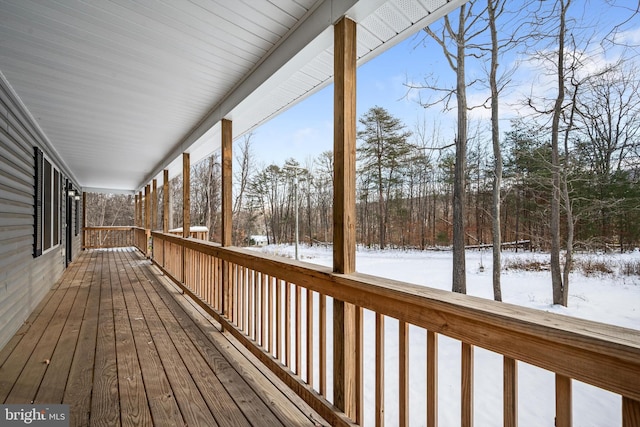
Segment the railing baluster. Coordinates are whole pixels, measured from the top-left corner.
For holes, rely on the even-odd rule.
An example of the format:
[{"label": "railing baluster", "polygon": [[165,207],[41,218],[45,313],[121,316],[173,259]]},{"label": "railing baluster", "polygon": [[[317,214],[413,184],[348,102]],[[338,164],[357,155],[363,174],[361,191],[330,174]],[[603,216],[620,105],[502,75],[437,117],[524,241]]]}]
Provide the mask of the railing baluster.
[{"label": "railing baluster", "polygon": [[245,283],[245,268],[238,265],[238,278],[239,282],[238,283],[238,322],[239,320],[238,326],[242,332],[244,330],[244,315],[245,309],[244,311],[245,297],[244,293]]},{"label": "railing baluster", "polygon": [[[625,341],[616,337],[617,327],[571,320],[561,327],[549,325],[533,311],[523,308],[523,314],[507,311],[489,301],[464,300],[459,304],[456,300],[432,291],[416,292],[410,287],[403,291],[396,283],[386,289],[386,282],[356,275],[332,275],[326,271],[298,265],[290,269],[285,259],[279,268],[273,261],[236,248],[227,249],[208,243],[199,243],[153,232],[153,260],[192,297],[206,300],[201,305],[244,345],[306,400],[316,405],[337,424],[349,425],[343,414],[335,414],[331,405],[311,391],[315,382],[315,335],[319,337],[318,348],[319,380],[316,384],[322,396],[327,397],[327,380],[326,305],[327,293],[355,308],[355,354],[349,354],[348,375],[355,378],[355,389],[343,387],[341,393],[350,393],[349,412],[359,424],[363,424],[363,308],[356,305],[364,302],[376,315],[375,338],[375,426],[384,425],[385,316],[399,320],[399,404],[398,425],[410,424],[409,397],[409,344],[411,324],[427,330],[426,427],[436,427],[438,416],[438,333],[427,329],[431,328],[455,338],[468,337],[461,345],[461,423],[463,427],[473,425],[474,345],[503,354],[503,415],[505,427],[516,427],[518,422],[518,360],[564,373],[556,375],[556,427],[570,427],[572,422],[572,378],[588,382],[622,396],[622,427],[640,427],[640,398],[637,392],[637,377],[629,374],[637,371],[637,340],[633,335]],[[131,238],[142,252],[145,248],[145,230],[139,228],[100,230],[86,228],[85,245],[119,245]],[[224,263],[230,292],[225,297],[221,283]],[[314,292],[318,294],[318,330],[314,334],[315,326]],[[484,334],[490,330],[502,339],[487,340]],[[582,333],[584,324],[599,333]],[[565,350],[571,357],[571,363],[561,357]],[[443,324],[449,314],[457,321]],[[306,342],[301,338],[306,321]],[[517,352],[510,345],[511,341],[518,343]],[[309,387],[301,386],[300,380],[305,379]],[[265,351],[276,355],[276,360],[266,355]],[[582,368],[589,369],[589,377],[583,373]],[[304,286],[306,302],[301,301]],[[363,286],[373,281],[377,286]],[[333,321],[340,327],[341,318]],[[309,279],[299,280],[302,273]],[[537,340],[523,339],[533,335]],[[295,332],[290,330],[295,321]],[[227,296],[231,302],[226,306]]]},{"label": "railing baluster", "polygon": [[572,390],[571,379],[565,376],[558,374],[555,375],[556,405],[556,414],[555,427],[572,427]]},{"label": "railing baluster", "polygon": [[233,309],[233,320],[237,326],[239,319],[239,290],[238,273],[238,264],[228,262],[228,264],[231,268],[231,274],[230,281],[231,279],[230,288],[231,293],[230,297],[232,297],[231,306]]},{"label": "railing baluster", "polygon": [[409,424],[409,339],[408,334],[409,328],[407,323],[403,321],[399,321],[399,427],[407,427]]},{"label": "railing baluster", "polygon": [[376,313],[375,347],[375,423],[376,427],[384,427],[384,361],[384,352],[385,348],[384,339],[384,315]]},{"label": "railing baluster", "polygon": [[472,345],[464,342],[462,342],[461,361],[461,423],[462,427],[473,427],[473,389],[474,353]]},{"label": "railing baluster", "polygon": [[273,332],[274,321],[273,323],[274,317],[273,303],[274,293],[274,280],[275,280],[272,276],[268,276],[268,312],[268,345],[267,350],[272,354],[274,354],[273,342],[274,330]]},{"label": "railing baluster", "polygon": [[437,427],[438,421],[438,338],[436,333],[432,331],[427,331],[427,406],[427,427]]},{"label": "railing baluster", "polygon": [[362,307],[357,306],[355,313],[355,333],[356,355],[356,382],[355,386],[356,402],[356,423],[361,425],[363,422],[364,409],[363,370],[363,354],[364,350],[363,333],[363,319],[364,311]]},{"label": "railing baluster", "polygon": [[254,309],[253,330],[254,339],[257,343],[259,338],[260,322],[260,303],[261,305],[260,296],[260,280],[259,273],[254,270],[253,274],[254,296],[253,301]]},{"label": "railing baluster", "polygon": [[282,312],[282,285],[283,281],[276,279],[276,332],[275,355],[276,359],[282,361]]},{"label": "railing baluster", "polygon": [[291,285],[289,282],[285,282],[285,347],[285,365],[291,369],[291,359],[290,361],[291,353],[291,294]]},{"label": "railing baluster", "polygon": [[267,313],[267,299],[268,281],[268,277],[264,272],[261,276],[261,322],[260,345],[263,347],[267,347],[268,340],[267,335],[267,329],[268,319],[266,319]]},{"label": "railing baluster", "polygon": [[622,396],[622,427],[640,427],[640,401],[635,400]]},{"label": "railing baluster", "polygon": [[306,360],[307,382],[311,388],[313,384],[314,371],[313,367],[314,353],[313,355],[314,347],[314,332],[313,323],[314,317],[313,296],[314,292],[309,289],[306,289],[306,340]]},{"label": "railing baluster", "polygon": [[254,294],[254,276],[251,270],[247,269],[247,293],[248,293],[246,306],[247,314],[247,323],[246,334],[251,337],[255,339],[254,318],[254,313],[253,309],[255,305]]},{"label": "railing baluster", "polygon": [[517,361],[511,358],[504,357],[503,362],[503,390],[504,408],[503,412],[504,422],[504,427],[517,427],[517,406],[518,402],[517,383]]},{"label": "railing baluster", "polygon": [[326,362],[327,358],[326,341],[326,295],[320,293],[319,298],[319,391],[321,395],[326,397],[327,392],[326,389]]},{"label": "railing baluster", "polygon": [[301,322],[301,287],[295,284],[295,362],[296,366],[295,373],[300,377],[302,376],[301,361],[301,329],[302,331]]}]

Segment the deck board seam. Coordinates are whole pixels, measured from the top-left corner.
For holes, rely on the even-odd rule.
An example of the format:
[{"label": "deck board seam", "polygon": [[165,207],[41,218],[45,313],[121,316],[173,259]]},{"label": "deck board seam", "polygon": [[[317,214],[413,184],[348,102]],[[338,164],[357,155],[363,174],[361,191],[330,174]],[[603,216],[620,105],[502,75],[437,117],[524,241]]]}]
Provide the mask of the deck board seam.
[{"label": "deck board seam", "polygon": [[[203,395],[185,360],[173,338],[171,332],[168,327],[167,319],[163,318],[158,311],[158,307],[154,305],[149,297],[145,292],[144,296],[148,299],[150,303],[148,309],[153,311],[153,314],[159,321],[163,331],[164,339],[168,340],[166,346],[161,344],[162,352],[166,355],[168,350],[173,358],[178,358],[181,362],[181,364],[186,370],[187,375],[186,380],[191,382],[202,402],[198,404],[204,404],[204,407],[211,417],[210,421],[215,420],[215,416],[211,410],[207,401]],[[187,406],[195,406],[195,402],[192,400],[188,402],[183,402],[181,398],[177,398],[178,404],[185,419],[193,418],[193,415],[189,416],[190,411],[187,410]],[[169,381],[173,389],[180,389],[184,384],[175,383],[177,379],[172,372],[169,376]],[[166,366],[163,356],[161,357],[163,366]],[[131,269],[133,270],[133,264],[130,264]]]},{"label": "deck board seam", "polygon": [[[186,333],[190,343],[199,353],[200,357],[209,368],[212,374],[216,379],[217,383],[229,396],[233,395],[226,383],[220,376],[213,360],[209,360],[211,355],[203,353],[202,344],[193,336],[192,329],[197,331],[202,335],[202,331],[199,325],[175,300],[168,292],[166,288],[158,283],[157,277],[148,270],[151,268],[151,263],[147,262],[144,269],[137,269],[143,277],[143,279],[153,291],[160,299],[176,321]],[[214,357],[221,358],[230,370],[234,368],[226,357],[203,335],[208,344],[210,350],[215,351]],[[235,403],[237,408],[249,425],[255,425],[249,418],[243,406]],[[278,422],[277,418],[270,420],[262,419],[262,426],[266,421],[272,426],[274,421]],[[255,394],[257,399],[257,393],[245,383],[247,390]],[[238,377],[241,382],[242,377]]]},{"label": "deck board seam", "polygon": [[[170,395],[175,403],[175,408],[178,412],[180,418],[181,424],[185,423],[183,414],[177,401],[169,379],[167,376],[166,367],[159,355],[160,355],[157,343],[153,336],[148,320],[144,314],[141,303],[135,291],[133,284],[129,275],[129,270],[126,263],[128,256],[123,256],[121,251],[119,254],[119,259],[128,277],[128,285],[131,289],[132,294],[135,300],[137,307],[136,312],[138,312],[144,322],[146,331],[147,332],[155,353],[162,369],[162,374],[171,394]],[[147,399],[151,413],[151,416],[155,426],[157,425],[168,422],[168,420],[161,420],[154,417],[154,412],[149,394],[149,387],[146,386],[154,379],[149,379],[145,373],[145,369],[142,369],[142,377],[145,384],[145,389],[147,392]],[[139,342],[135,338],[135,330],[134,333],[134,343],[137,350],[141,368],[144,366],[140,358],[140,353]],[[129,303],[126,304],[129,308]]]},{"label": "deck board seam", "polygon": [[[310,408],[292,391],[286,389],[286,385],[274,381],[275,376],[267,369],[261,366],[259,361],[254,362],[251,358],[247,357],[248,353],[244,347],[238,343],[234,343],[233,337],[221,333],[222,339],[228,344],[234,347],[240,356],[250,364],[292,405],[303,415],[307,422],[314,426],[319,425],[328,425],[325,421]],[[202,329],[202,326],[198,324],[197,326],[207,339],[229,363],[241,379],[250,388],[255,390],[256,384],[250,384],[247,378],[247,373],[238,371],[238,363],[234,360],[229,360],[227,356],[227,352],[222,350],[219,343],[213,339],[211,335]],[[271,400],[265,394],[257,393],[258,397],[281,423],[285,423],[282,418],[286,418],[286,414],[280,413],[280,409],[276,404],[276,400]],[[178,287],[166,277],[162,275],[156,267],[150,263],[149,266],[149,272],[159,283],[161,279],[165,281],[163,287],[169,287],[181,293]],[[191,301],[186,295],[183,295],[185,303],[188,304],[204,318],[216,331],[220,332],[216,322],[198,306]],[[177,295],[166,294],[176,304],[181,305],[176,299]],[[300,425],[297,422],[289,425]],[[299,403],[291,399],[299,399]],[[158,272],[153,273],[151,269]],[[283,391],[284,387],[287,391]]]},{"label": "deck board seam", "polygon": [[[54,296],[59,299],[54,307],[47,304],[34,320],[29,329],[21,339],[19,344],[24,343],[28,346],[32,344],[23,341],[27,338],[33,338],[32,346],[28,351],[28,356],[22,355],[20,362],[20,369],[16,370],[12,370],[12,386],[7,390],[4,396],[0,388],[0,396],[3,403],[11,403],[16,397],[11,398],[16,392],[16,386],[20,387],[20,380],[25,374],[25,369],[30,363],[33,364],[36,351],[41,350],[43,338],[52,321],[56,316],[61,307],[65,302],[67,294],[74,291],[70,286],[61,286],[64,282],[64,273],[57,282],[57,287],[53,288],[48,292],[52,294],[49,302]],[[31,329],[40,320],[45,326],[39,330]],[[6,363],[10,360],[11,354],[0,369],[6,367]],[[34,336],[27,336],[28,331],[33,331]],[[19,345],[17,345],[12,352],[19,350]],[[34,398],[37,392],[37,388],[32,397]],[[74,271],[74,278],[78,271]],[[26,402],[15,402],[18,403],[28,403]]]}]

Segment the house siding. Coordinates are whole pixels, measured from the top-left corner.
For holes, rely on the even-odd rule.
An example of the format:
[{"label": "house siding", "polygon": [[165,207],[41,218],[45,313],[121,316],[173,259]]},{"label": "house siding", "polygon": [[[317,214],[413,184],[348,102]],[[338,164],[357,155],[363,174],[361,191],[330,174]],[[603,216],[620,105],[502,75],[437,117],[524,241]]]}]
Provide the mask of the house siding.
[{"label": "house siding", "polygon": [[[61,228],[61,243],[35,259],[33,255],[34,225],[34,147],[38,147],[51,158],[53,163],[64,176],[69,176],[68,172],[56,160],[56,154],[51,152],[38,129],[2,75],[0,73],[0,349],[4,346],[59,278],[65,269],[65,228]],[[77,256],[81,243],[81,234],[73,235],[73,256]],[[65,206],[63,202],[60,214],[64,225]]]}]

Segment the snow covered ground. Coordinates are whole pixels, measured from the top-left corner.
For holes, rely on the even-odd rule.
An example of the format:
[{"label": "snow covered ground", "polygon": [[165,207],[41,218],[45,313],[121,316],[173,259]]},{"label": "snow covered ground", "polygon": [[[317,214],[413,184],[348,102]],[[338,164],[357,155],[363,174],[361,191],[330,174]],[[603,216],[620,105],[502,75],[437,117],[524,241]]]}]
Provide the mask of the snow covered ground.
[{"label": "snow covered ground", "polygon": [[[640,330],[640,277],[622,275],[618,267],[629,262],[640,262],[640,251],[627,254],[577,255],[580,259],[606,263],[615,271],[610,274],[599,273],[586,276],[582,273],[571,273],[569,308],[552,305],[550,275],[549,271],[530,271],[512,270],[502,271],[502,301],[528,307]],[[450,251],[384,251],[360,249],[357,253],[357,271],[407,282],[446,290],[450,289],[452,256]],[[521,426],[554,426],[554,374],[520,362],[518,366],[519,422]],[[476,347],[475,352],[475,389],[474,394],[475,426],[502,426],[502,356]],[[439,342],[439,426],[460,426],[460,342],[441,336]],[[573,381],[574,427],[605,427],[621,425],[621,397],[575,381]],[[422,426],[426,424],[425,385],[426,333],[418,328],[410,327],[410,426]],[[398,386],[397,321],[386,319],[385,326],[385,421],[388,426],[396,425],[398,418],[397,398]],[[467,251],[467,294],[493,299],[491,250]],[[373,313],[365,312],[365,361],[365,426],[373,426],[375,380],[373,375],[375,358],[374,343],[375,318]],[[326,266],[332,266],[332,249],[302,246],[299,257],[304,261]],[[548,261],[548,254],[505,251],[503,255],[503,265],[511,261],[534,260]],[[267,253],[293,257],[294,247],[271,245],[257,250]],[[327,313],[327,319],[331,319],[331,313]]]}]

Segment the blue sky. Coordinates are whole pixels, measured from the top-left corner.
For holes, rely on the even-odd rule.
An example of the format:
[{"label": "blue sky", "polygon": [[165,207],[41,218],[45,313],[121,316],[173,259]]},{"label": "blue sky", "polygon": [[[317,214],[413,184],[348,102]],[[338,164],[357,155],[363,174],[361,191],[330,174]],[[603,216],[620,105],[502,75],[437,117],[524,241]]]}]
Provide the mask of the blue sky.
[{"label": "blue sky", "polygon": [[[417,101],[417,92],[412,92],[408,98],[406,82],[421,82],[430,72],[452,79],[452,71],[446,63],[439,47],[432,41],[426,44],[421,42],[425,33],[420,32],[395,46],[357,69],[357,118],[361,117],[369,108],[377,105],[385,108],[394,116],[401,119],[412,132],[417,123],[421,122],[432,128],[438,123],[441,139],[451,139],[455,128],[454,111],[446,113],[436,106],[426,110]],[[273,163],[282,165],[286,159],[293,158],[305,165],[321,153],[333,149],[333,85],[330,85],[255,130],[252,141],[259,167]],[[504,127],[508,126],[509,119],[517,115],[523,98],[532,91],[553,86],[553,80],[532,63],[521,62],[518,73],[513,77],[514,89],[509,90],[501,106]],[[607,21],[599,26],[608,33],[612,22],[620,22],[631,15],[628,10],[614,9],[604,6],[605,0],[575,0],[571,10],[579,20],[588,20],[592,27],[594,20]],[[619,54],[614,48],[590,55],[594,58],[589,68],[596,68],[606,62],[615,60]],[[627,23],[623,29],[628,40],[640,43],[640,31],[639,16]],[[490,114],[487,110],[475,110],[472,114],[472,126],[476,125]],[[483,101],[486,95],[477,91],[469,90],[469,104]],[[483,72],[481,66],[468,61],[467,75],[477,75]],[[514,53],[501,61],[501,65],[509,66],[520,58]],[[621,0],[620,3],[634,7],[635,0]]]},{"label": "blue sky", "polygon": [[[285,159],[292,157],[304,164],[308,157],[314,158],[322,152],[333,149],[333,84],[325,88],[266,123],[253,132],[253,147],[261,162],[282,164]],[[424,113],[424,109],[417,102],[407,99],[404,83],[427,65],[428,61],[423,57],[424,49],[415,52],[414,47],[418,42],[414,36],[359,67],[357,71],[357,96],[356,105],[358,118],[370,108],[377,105],[384,107],[393,115],[402,119],[410,128]]]}]

